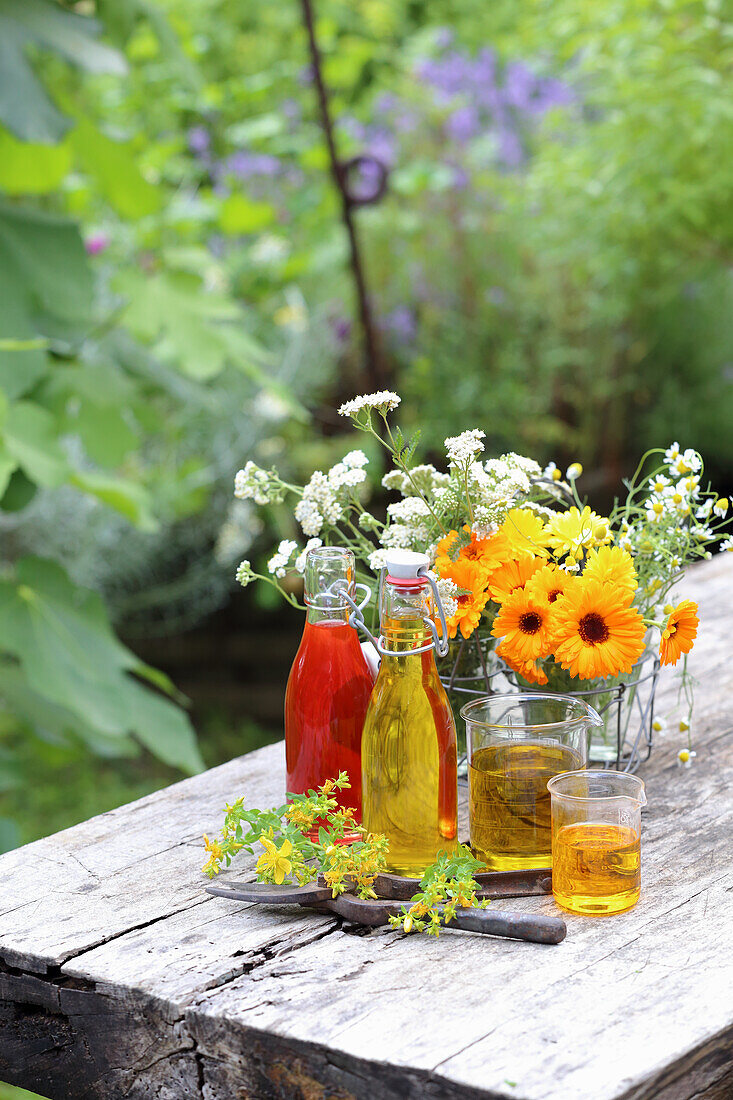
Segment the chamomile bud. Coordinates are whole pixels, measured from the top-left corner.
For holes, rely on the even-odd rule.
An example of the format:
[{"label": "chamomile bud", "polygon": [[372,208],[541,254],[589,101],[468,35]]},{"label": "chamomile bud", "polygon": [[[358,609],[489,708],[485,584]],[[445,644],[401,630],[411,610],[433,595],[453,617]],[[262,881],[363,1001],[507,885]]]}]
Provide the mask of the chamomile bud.
[{"label": "chamomile bud", "polygon": [[685,732],[689,731],[690,727],[688,722],[683,718],[679,723],[679,728],[680,732]]},{"label": "chamomile bud", "polygon": [[664,614],[668,616],[674,611],[674,606],[670,603],[664,604],[663,610]]},{"label": "chamomile bud", "polygon": [[578,462],[573,462],[568,468],[566,472],[566,476],[569,481],[573,481],[579,478],[583,472],[582,464]]},{"label": "chamomile bud", "polygon": [[727,498],[723,497],[718,499],[713,506],[713,510],[717,515],[723,516],[727,513],[729,506],[729,502]]}]

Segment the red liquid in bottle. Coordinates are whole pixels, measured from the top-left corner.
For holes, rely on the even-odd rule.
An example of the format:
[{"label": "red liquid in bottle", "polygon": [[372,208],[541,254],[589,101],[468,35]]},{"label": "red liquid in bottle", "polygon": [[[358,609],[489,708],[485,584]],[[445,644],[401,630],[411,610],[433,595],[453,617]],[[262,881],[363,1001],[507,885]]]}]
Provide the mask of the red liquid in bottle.
[{"label": "red liquid in bottle", "polygon": [[340,771],[348,772],[351,787],[336,793],[340,806],[354,808],[356,822],[361,824],[361,742],[364,720],[373,685],[373,678],[362,652],[356,630],[340,619],[306,623],[304,633],[289,676],[285,702],[285,724],[287,793],[300,794],[319,787],[325,780],[336,777]]}]

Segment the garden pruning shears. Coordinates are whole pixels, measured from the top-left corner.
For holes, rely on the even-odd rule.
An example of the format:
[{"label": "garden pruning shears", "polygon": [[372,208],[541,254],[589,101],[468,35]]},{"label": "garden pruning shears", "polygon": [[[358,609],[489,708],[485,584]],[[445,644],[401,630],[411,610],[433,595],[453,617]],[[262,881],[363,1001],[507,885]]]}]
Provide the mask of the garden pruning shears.
[{"label": "garden pruning shears", "polygon": [[[331,888],[321,881],[301,886],[271,884],[224,879],[206,887],[208,893],[233,900],[271,905],[296,904],[323,912],[331,912],[350,922],[375,927],[389,924],[389,917],[402,915],[403,909],[418,889],[419,880],[383,873],[376,877],[373,888],[379,896],[375,899],[360,899],[349,891],[333,898]],[[566,924],[560,917],[465,907],[459,907],[447,927],[502,937],[546,944],[559,944],[566,936]],[[476,896],[482,899],[550,895],[552,887],[551,868],[478,874],[473,877],[480,886]]]}]

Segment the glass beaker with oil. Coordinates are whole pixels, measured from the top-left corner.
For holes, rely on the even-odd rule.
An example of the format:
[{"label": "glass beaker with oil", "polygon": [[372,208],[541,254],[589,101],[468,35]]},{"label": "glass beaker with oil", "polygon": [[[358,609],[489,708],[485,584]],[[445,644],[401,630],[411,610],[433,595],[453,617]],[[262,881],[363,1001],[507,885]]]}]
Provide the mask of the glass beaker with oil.
[{"label": "glass beaker with oil", "polygon": [[[362,740],[362,795],[363,825],[369,832],[386,834],[390,845],[386,861],[390,870],[407,877],[420,877],[442,852],[455,849],[457,832],[457,743],[454,717],[436,667],[435,652],[447,649],[447,630],[435,583],[428,574],[428,556],[408,551],[390,550],[380,583],[380,639],[374,639],[382,660],[365,719]],[[440,634],[434,620],[437,613],[441,619]]]},{"label": "glass beaker with oil", "polygon": [[610,771],[576,771],[556,776],[547,783],[551,799],[553,891],[556,902],[569,911],[585,915],[603,915],[622,912],[634,906],[639,899],[641,874],[640,863],[641,810],[646,801],[643,781],[633,774]]},{"label": "glass beaker with oil", "polygon": [[467,727],[470,843],[474,854],[493,871],[528,869],[549,866],[551,861],[551,818],[548,780],[559,773],[585,767],[589,726],[602,723],[593,707],[571,696],[534,693],[495,694],[472,701],[460,710]]}]

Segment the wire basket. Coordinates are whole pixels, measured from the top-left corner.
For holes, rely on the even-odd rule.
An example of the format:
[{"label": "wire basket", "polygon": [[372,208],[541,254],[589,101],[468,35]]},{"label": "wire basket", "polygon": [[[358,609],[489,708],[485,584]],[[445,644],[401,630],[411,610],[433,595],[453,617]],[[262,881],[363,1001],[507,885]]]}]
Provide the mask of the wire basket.
[{"label": "wire basket", "polygon": [[[606,681],[595,687],[565,692],[587,702],[597,710],[603,720],[603,727],[592,731],[589,746],[589,765],[633,773],[649,759],[652,748],[654,705],[660,665],[657,657],[647,652],[630,676]],[[520,683],[515,673],[498,658],[493,648],[493,638],[474,636],[451,645],[451,650],[440,666],[441,679],[457,715],[467,699],[503,692],[534,691],[547,694],[549,689]],[[459,743],[464,748],[458,764],[459,779],[465,778],[467,771],[463,724],[459,722]]]}]

